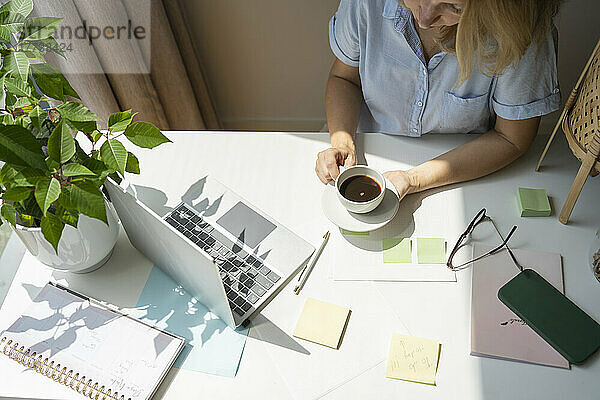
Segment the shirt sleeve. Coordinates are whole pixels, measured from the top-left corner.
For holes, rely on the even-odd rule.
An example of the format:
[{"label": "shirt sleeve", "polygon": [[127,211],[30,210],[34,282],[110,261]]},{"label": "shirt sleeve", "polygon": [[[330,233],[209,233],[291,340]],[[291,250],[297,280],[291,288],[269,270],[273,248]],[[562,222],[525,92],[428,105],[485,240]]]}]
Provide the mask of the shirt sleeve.
[{"label": "shirt sleeve", "polygon": [[545,41],[539,45],[535,43],[530,46],[516,66],[509,66],[502,75],[498,77],[491,101],[495,113],[502,118],[510,120],[519,120],[541,116],[557,110],[560,106],[560,92],[558,82],[556,60],[555,29],[548,34]]},{"label": "shirt sleeve", "polygon": [[362,36],[360,32],[364,28],[360,16],[361,0],[341,0],[337,11],[333,17],[329,20],[329,39],[331,50],[337,58],[345,64],[354,67],[358,67],[360,59],[360,47],[359,38]]}]

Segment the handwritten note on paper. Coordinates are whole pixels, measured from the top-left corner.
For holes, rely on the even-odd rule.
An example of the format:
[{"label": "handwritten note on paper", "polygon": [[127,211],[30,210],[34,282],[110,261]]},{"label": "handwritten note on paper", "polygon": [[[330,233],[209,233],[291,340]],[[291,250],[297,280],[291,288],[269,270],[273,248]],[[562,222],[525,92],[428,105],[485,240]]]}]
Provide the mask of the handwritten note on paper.
[{"label": "handwritten note on paper", "polygon": [[439,342],[429,339],[415,337],[398,334],[393,334],[390,347],[386,372],[386,377],[433,385],[435,384],[435,379],[441,346]]}]

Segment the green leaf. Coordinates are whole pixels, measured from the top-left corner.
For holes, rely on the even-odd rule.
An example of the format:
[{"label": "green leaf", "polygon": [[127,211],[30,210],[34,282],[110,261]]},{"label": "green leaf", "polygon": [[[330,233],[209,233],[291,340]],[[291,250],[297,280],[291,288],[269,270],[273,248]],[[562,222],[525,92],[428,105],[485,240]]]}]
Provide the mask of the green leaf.
[{"label": "green leaf", "polygon": [[[38,49],[41,54],[45,54],[49,52],[52,52],[61,56],[66,59],[65,53],[60,45],[53,37],[49,37],[49,38],[37,41],[30,42],[26,42],[27,45],[32,46]],[[73,96],[78,98],[78,96]]]},{"label": "green leaf", "polygon": [[11,12],[7,10],[3,10],[0,6],[0,24],[4,27],[11,33],[15,33],[19,32],[22,28],[25,21],[25,16],[19,13]]},{"label": "green leaf", "polygon": [[31,89],[26,82],[14,79],[15,78],[5,77],[5,86],[8,91],[18,96],[23,96],[27,97],[31,96]]},{"label": "green leaf", "polygon": [[92,132],[91,135],[93,142],[95,143],[102,137],[102,133],[99,131],[94,131],[96,132]]},{"label": "green leaf", "polygon": [[6,203],[2,205],[0,212],[0,213],[4,219],[13,225],[13,228],[16,224],[16,211],[14,207],[10,204]]},{"label": "green leaf", "polygon": [[79,132],[90,133],[96,130],[97,130],[97,123],[94,121],[89,121],[83,122],[67,120],[67,124],[74,130]]},{"label": "green leaf", "polygon": [[43,94],[53,99],[64,101],[65,97],[63,91],[63,83],[59,75],[60,73],[54,68],[46,64],[33,64],[31,67],[33,79]]},{"label": "green leaf", "polygon": [[[6,108],[10,109],[17,100],[17,97],[12,94],[13,93],[6,92],[5,95],[5,102]],[[1,71],[0,71],[1,74],[3,72]]]},{"label": "green leaf", "polygon": [[64,120],[61,120],[50,136],[48,142],[48,155],[57,162],[62,163],[66,163],[75,153],[75,141]]},{"label": "green leaf", "polygon": [[40,40],[49,38],[55,33],[62,19],[63,18],[49,17],[31,17],[26,20],[21,32],[20,41],[29,40]]},{"label": "green leaf", "polygon": [[159,145],[168,142],[172,142],[165,136],[164,136],[158,128],[148,122],[137,121],[128,126],[124,132],[125,136],[134,144],[143,148],[153,148]]},{"label": "green leaf", "polygon": [[32,64],[31,69],[32,75],[35,82],[43,93],[47,96],[53,99],[57,99],[63,101],[65,100],[65,94],[79,99],[78,95],[66,79],[59,70],[48,64],[43,64]]},{"label": "green leaf", "polygon": [[77,99],[81,99],[80,98],[78,94],[73,88],[65,77],[61,74],[60,73],[59,78],[62,83],[64,96],[65,95],[67,95],[73,97]]},{"label": "green leaf", "polygon": [[48,242],[51,243],[56,252],[65,224],[59,217],[53,214],[49,213],[41,218],[41,229],[42,233]]},{"label": "green leaf", "polygon": [[17,213],[18,219],[18,223],[23,226],[28,227],[35,227],[35,221],[34,217],[27,214],[19,213]]},{"label": "green leaf", "polygon": [[15,187],[13,188],[8,188],[2,195],[2,200],[7,201],[17,202],[25,200],[29,197],[32,191],[31,188],[25,187]]},{"label": "green leaf", "polygon": [[11,31],[8,27],[1,25],[0,26],[0,41],[4,43],[10,43],[11,41]]},{"label": "green leaf", "polygon": [[126,110],[128,111],[113,113],[109,118],[108,124],[110,132],[115,132],[124,131],[131,122],[136,114],[131,111],[133,110]]},{"label": "green leaf", "polygon": [[47,117],[41,121],[41,130],[39,130],[34,126],[29,127],[30,131],[35,135],[36,139],[48,139],[54,130],[56,128],[57,124],[53,122]]},{"label": "green leaf", "polygon": [[22,46],[21,49],[27,56],[29,60],[33,60],[45,62],[45,58],[44,60],[43,55],[36,46]]},{"label": "green leaf", "polygon": [[28,166],[37,169],[46,169],[46,166],[40,144],[28,130],[18,126],[12,125],[7,126],[0,126],[0,160],[19,166]]},{"label": "green leaf", "polygon": [[0,172],[0,183],[7,187],[34,187],[39,179],[47,175],[42,171],[26,167],[15,167],[5,163]]},{"label": "green leaf", "polygon": [[54,173],[55,172],[60,168],[60,164],[52,159],[51,157],[47,157],[45,161],[47,165],[48,169]]},{"label": "green leaf", "polygon": [[58,199],[57,200],[57,204],[65,209],[71,210],[76,208],[75,207],[71,200],[71,194],[70,188],[69,186],[65,186],[61,192]]},{"label": "green leaf", "polygon": [[78,211],[92,218],[95,218],[104,221],[108,226],[104,198],[98,187],[91,183],[86,181],[74,183],[70,190],[72,203]]},{"label": "green leaf", "polygon": [[125,168],[127,163],[127,158],[128,154],[125,148],[122,143],[115,139],[110,139],[103,143],[100,149],[100,153],[102,160],[112,171],[117,171],[124,175]]},{"label": "green leaf", "polygon": [[33,102],[30,98],[26,97],[19,97],[12,107],[15,109],[20,108],[24,108],[32,105],[34,103]]},{"label": "green leaf", "polygon": [[56,210],[56,216],[58,216],[64,223],[72,226],[75,228],[77,228],[79,216],[79,212],[75,211],[68,210],[61,206],[58,206]]},{"label": "green leaf", "polygon": [[43,111],[39,105],[35,107],[34,107],[32,111],[29,114],[32,123],[37,130],[40,131],[42,130],[42,123],[44,119],[45,119],[47,115],[45,111]]},{"label": "green leaf", "polygon": [[99,174],[98,178],[94,179],[90,179],[90,181],[96,185],[97,187],[101,187],[105,182],[107,177],[110,175],[111,175],[111,170],[106,170]]},{"label": "green leaf", "polygon": [[58,111],[63,118],[73,121],[81,122],[92,121],[99,121],[98,117],[87,108],[81,104],[73,101],[68,102],[64,103],[57,107]]},{"label": "green leaf", "polygon": [[4,57],[4,62],[1,70],[5,73],[13,73],[20,77],[21,80],[25,82],[29,73],[29,62],[28,58],[26,54],[22,52],[11,52]]},{"label": "green leaf", "polygon": [[63,176],[67,177],[78,176],[95,176],[95,174],[83,165],[75,163],[70,163],[63,166],[63,171],[62,169]]},{"label": "green leaf", "polygon": [[0,12],[8,11],[12,14],[19,14],[24,17],[26,17],[32,12],[33,8],[33,0],[13,0],[3,4],[0,8]]},{"label": "green leaf", "polygon": [[122,181],[122,179],[120,175],[115,172],[110,174],[109,173],[109,177],[118,184],[120,184]]},{"label": "green leaf", "polygon": [[78,142],[79,141],[75,141],[76,149],[76,153],[74,158],[73,161],[77,162],[86,166],[87,167],[85,163],[90,157],[81,147]]},{"label": "green leaf", "polygon": [[35,197],[35,192],[36,191],[32,190],[28,198],[21,202],[22,210],[18,210],[37,219],[42,219],[43,213],[39,206]]},{"label": "green leaf", "polygon": [[129,152],[127,154],[127,161],[125,169],[125,171],[136,174],[140,174],[139,164],[139,160],[137,158],[133,153]]},{"label": "green leaf", "polygon": [[13,125],[14,123],[14,118],[12,114],[8,113],[9,114],[4,114],[0,116],[0,124],[5,125]]},{"label": "green leaf", "polygon": [[38,181],[35,191],[35,196],[38,204],[44,215],[46,215],[48,209],[53,202],[57,200],[60,194],[61,188],[60,184],[58,180],[54,178],[43,178]]},{"label": "green leaf", "polygon": [[28,128],[31,123],[31,122],[30,118],[26,115],[21,115],[20,118],[19,116],[15,122],[15,125],[19,125],[23,127],[24,128]]},{"label": "green leaf", "polygon": [[99,160],[93,158],[89,158],[83,162],[84,167],[85,166],[93,172],[99,177],[93,180],[98,184],[95,186],[101,186],[104,182],[106,178],[112,171],[107,167],[105,163]]}]

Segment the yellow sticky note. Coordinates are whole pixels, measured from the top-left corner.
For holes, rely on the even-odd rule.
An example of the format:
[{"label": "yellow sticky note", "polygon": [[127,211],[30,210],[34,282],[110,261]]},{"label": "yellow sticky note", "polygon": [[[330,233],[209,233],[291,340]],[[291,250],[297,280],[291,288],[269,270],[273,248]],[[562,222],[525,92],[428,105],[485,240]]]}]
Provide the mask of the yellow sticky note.
[{"label": "yellow sticky note", "polygon": [[439,358],[439,354],[441,346],[440,343],[434,340],[397,334],[393,334],[390,347],[386,372],[386,377],[391,378],[434,385]]},{"label": "yellow sticky note", "polygon": [[332,304],[311,298],[307,298],[294,332],[293,336],[330,347],[338,349],[350,314],[350,310],[344,307]]}]

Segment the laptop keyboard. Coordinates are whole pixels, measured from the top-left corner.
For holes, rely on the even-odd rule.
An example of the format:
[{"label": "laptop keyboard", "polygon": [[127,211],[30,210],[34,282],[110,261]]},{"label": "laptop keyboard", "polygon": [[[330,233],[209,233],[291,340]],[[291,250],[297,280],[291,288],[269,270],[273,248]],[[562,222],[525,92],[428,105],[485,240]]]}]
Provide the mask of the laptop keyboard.
[{"label": "laptop keyboard", "polygon": [[176,229],[215,259],[232,311],[241,317],[249,312],[254,311],[259,301],[281,278],[278,274],[273,271],[257,256],[246,252],[240,247],[216,230],[194,210],[183,203],[165,217],[165,221]]}]

